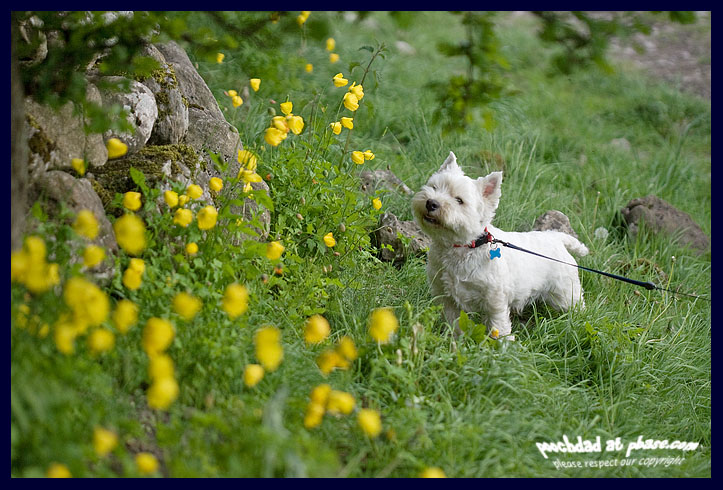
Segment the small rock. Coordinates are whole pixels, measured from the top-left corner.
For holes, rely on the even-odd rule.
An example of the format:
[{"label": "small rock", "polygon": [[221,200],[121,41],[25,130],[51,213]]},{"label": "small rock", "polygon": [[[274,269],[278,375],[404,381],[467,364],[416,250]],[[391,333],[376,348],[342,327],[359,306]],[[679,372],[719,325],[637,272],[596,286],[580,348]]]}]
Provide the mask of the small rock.
[{"label": "small rock", "polygon": [[[380,250],[380,256],[381,260],[391,262],[402,262],[411,256],[423,254],[429,248],[431,241],[414,221],[400,221],[394,214],[387,212],[380,216],[379,225],[378,229],[374,233],[373,239],[375,243]],[[398,233],[409,240],[409,247],[405,246]],[[386,245],[391,246],[392,250],[384,246]]]},{"label": "small rock", "polygon": [[370,171],[365,171],[361,172],[360,176],[363,191],[373,193],[376,189],[381,188],[387,189],[393,191],[400,192],[407,195],[412,195],[413,191],[390,170],[383,170]]},{"label": "small rock", "polygon": [[550,210],[545,213],[536,219],[532,230],[543,231],[552,230],[566,233],[578,239],[578,236],[572,228],[568,217],[562,212],[555,210]]},{"label": "small rock", "polygon": [[664,233],[672,238],[682,246],[689,246],[700,255],[710,249],[710,239],[688,214],[676,208],[662,199],[654,195],[644,197],[631,200],[621,211],[631,237],[635,237],[639,229],[640,223],[644,221],[646,226],[656,233]]},{"label": "small rock", "polygon": [[610,141],[610,145],[620,150],[625,151],[630,151],[631,149],[631,143],[625,138],[617,138]]}]

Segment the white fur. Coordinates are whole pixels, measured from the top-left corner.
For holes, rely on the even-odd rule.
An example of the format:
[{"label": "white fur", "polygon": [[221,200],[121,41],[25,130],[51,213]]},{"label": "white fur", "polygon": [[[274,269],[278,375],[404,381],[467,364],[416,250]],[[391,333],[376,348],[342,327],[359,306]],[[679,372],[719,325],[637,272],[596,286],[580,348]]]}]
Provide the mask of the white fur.
[{"label": "white fur", "polygon": [[589,251],[582,243],[572,236],[556,231],[506,232],[491,225],[501,194],[502,172],[494,172],[485,177],[474,179],[467,177],[457,163],[454,153],[450,152],[449,156],[438,170],[413,198],[412,204],[415,220],[431,239],[427,268],[432,295],[443,302],[446,320],[458,330],[457,321],[461,311],[483,313],[489,330],[497,329],[500,335],[512,339],[510,314],[511,310],[520,311],[526,305],[540,298],[557,310],[566,310],[577,304],[584,307],[583,294],[576,268],[499,245],[502,257],[490,259],[489,252],[493,245],[487,244],[474,248],[453,246],[468,244],[483,234],[485,228],[496,238],[535,252],[570,263],[577,264],[568,251],[585,256]]}]

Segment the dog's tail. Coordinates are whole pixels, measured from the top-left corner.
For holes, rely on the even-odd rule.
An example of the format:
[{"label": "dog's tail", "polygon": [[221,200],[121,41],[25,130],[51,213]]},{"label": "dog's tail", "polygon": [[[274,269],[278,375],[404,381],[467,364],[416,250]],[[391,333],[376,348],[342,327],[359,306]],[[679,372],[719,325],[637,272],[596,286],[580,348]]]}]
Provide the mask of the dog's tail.
[{"label": "dog's tail", "polygon": [[562,237],[562,241],[566,249],[571,253],[580,256],[586,256],[589,252],[588,248],[584,244],[574,237],[565,233],[561,233]]}]

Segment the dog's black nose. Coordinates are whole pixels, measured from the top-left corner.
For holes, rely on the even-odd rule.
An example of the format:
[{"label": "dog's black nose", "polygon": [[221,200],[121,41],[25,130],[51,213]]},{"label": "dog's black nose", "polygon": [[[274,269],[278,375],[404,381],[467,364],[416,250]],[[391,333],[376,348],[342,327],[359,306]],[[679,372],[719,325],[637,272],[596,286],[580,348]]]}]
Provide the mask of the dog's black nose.
[{"label": "dog's black nose", "polygon": [[432,212],[436,210],[440,207],[439,203],[435,200],[430,199],[426,201],[426,208],[428,212]]}]

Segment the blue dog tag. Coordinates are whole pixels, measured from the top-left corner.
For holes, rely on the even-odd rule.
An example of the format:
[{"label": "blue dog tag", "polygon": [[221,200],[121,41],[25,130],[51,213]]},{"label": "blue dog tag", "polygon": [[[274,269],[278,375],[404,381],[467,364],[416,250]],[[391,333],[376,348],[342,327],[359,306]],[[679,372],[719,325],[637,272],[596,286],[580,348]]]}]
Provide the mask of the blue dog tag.
[{"label": "blue dog tag", "polygon": [[501,249],[497,248],[493,249],[492,248],[489,252],[490,260],[492,260],[495,258],[501,258]]}]

